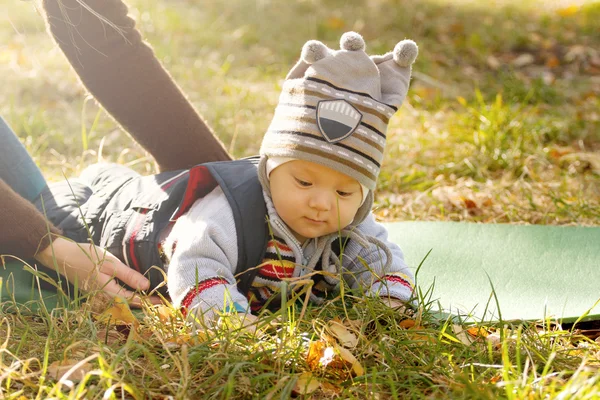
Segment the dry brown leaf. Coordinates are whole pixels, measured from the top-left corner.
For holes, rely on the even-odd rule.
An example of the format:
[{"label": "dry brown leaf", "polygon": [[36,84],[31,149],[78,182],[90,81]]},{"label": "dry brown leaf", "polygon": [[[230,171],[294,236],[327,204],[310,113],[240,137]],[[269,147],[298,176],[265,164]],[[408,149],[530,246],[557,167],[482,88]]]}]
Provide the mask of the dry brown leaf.
[{"label": "dry brown leaf", "polygon": [[560,61],[556,55],[552,54],[551,54],[546,61],[545,65],[549,68],[555,68],[559,66],[560,66]]},{"label": "dry brown leaf", "polygon": [[568,164],[569,168],[573,168],[579,172],[584,171],[582,170],[590,169],[596,173],[600,174],[600,154],[588,152],[587,153],[581,152],[577,152],[564,155],[560,159],[560,163],[564,165]]},{"label": "dry brown leaf", "polygon": [[97,339],[100,341],[110,345],[123,343],[125,340],[125,335],[113,329],[108,329],[104,328],[97,331]]},{"label": "dry brown leaf", "polygon": [[533,55],[528,53],[524,53],[522,54],[521,54],[513,60],[512,60],[511,64],[515,67],[520,68],[534,63],[535,59]]},{"label": "dry brown leaf", "polygon": [[294,387],[293,391],[295,394],[304,395],[309,394],[313,392],[321,386],[321,382],[316,378],[315,378],[311,372],[303,372],[298,378]]},{"label": "dry brown leaf", "polygon": [[326,398],[331,398],[339,395],[342,391],[342,387],[338,386],[326,381],[322,381],[320,387],[321,391]]},{"label": "dry brown leaf", "polygon": [[411,319],[404,319],[406,320],[402,320],[399,324],[399,328],[400,327],[404,329],[408,329],[412,328],[416,325],[416,321],[415,321]]},{"label": "dry brown leaf", "polygon": [[463,196],[461,199],[463,203],[467,209],[474,209],[478,208],[477,203],[474,201],[470,199]]},{"label": "dry brown leaf", "polygon": [[139,322],[133,314],[130,309],[128,304],[124,300],[117,298],[115,298],[113,305],[102,313],[98,318],[98,320],[104,322],[108,322],[117,325],[127,325],[131,324],[135,326],[139,326]]},{"label": "dry brown leaf", "polygon": [[337,345],[332,346],[328,345],[324,340],[310,342],[309,349],[307,356],[307,363],[310,369],[314,371],[325,368],[334,372],[341,372],[350,370],[354,376],[361,376],[364,374],[364,370],[358,361],[349,350]]},{"label": "dry brown leaf", "polygon": [[[47,370],[50,377],[56,380],[62,379],[65,374],[70,373],[65,377],[72,381],[79,381],[83,379],[87,373],[91,371],[93,367],[90,363],[86,362],[80,365],[76,365],[81,361],[69,359],[66,359],[61,361],[56,361],[50,364]],[[70,370],[75,367],[72,371]]]},{"label": "dry brown leaf", "polygon": [[468,346],[472,344],[474,340],[468,335],[466,331],[461,325],[455,324],[454,324],[452,328],[454,333],[459,341],[465,345]]},{"label": "dry brown leaf", "polygon": [[344,326],[342,322],[339,318],[335,318],[329,322],[329,328],[332,333],[339,341],[341,345],[350,348],[356,347],[358,343],[358,339],[356,335],[351,332]]},{"label": "dry brown leaf", "polygon": [[499,332],[495,332],[486,336],[486,340],[492,344],[495,348],[499,348],[501,345],[501,340]]}]

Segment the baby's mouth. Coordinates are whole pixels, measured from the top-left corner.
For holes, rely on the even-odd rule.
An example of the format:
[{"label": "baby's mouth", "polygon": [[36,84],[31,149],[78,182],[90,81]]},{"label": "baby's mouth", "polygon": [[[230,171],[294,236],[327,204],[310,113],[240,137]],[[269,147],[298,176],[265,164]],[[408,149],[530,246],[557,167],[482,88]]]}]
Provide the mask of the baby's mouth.
[{"label": "baby's mouth", "polygon": [[322,223],[326,222],[324,220],[320,220],[309,218],[310,217],[306,217],[304,218],[311,222],[316,223]]}]

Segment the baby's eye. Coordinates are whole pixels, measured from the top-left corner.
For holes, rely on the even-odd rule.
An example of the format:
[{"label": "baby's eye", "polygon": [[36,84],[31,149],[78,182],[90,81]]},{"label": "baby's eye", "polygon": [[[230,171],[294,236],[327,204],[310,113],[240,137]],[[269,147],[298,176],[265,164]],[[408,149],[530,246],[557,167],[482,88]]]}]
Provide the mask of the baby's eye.
[{"label": "baby's eye", "polygon": [[338,189],[337,194],[341,197],[350,197],[353,193],[354,192],[349,192],[339,191]]},{"label": "baby's eye", "polygon": [[312,185],[310,182],[304,181],[300,179],[296,178],[294,178],[299,185],[304,187],[308,187]]}]

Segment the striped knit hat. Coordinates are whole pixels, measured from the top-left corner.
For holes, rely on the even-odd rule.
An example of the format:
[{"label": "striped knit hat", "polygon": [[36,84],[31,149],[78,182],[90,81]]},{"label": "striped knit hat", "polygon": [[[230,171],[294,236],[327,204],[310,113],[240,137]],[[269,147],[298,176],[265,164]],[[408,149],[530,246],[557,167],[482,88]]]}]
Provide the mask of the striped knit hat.
[{"label": "striped knit hat", "polygon": [[418,53],[417,45],[411,40],[403,40],[396,45],[393,51],[381,56],[367,56],[364,40],[358,33],[348,32],[341,36],[340,44],[341,50],[335,51],[318,41],[308,41],[303,47],[300,61],[293,67],[286,78],[273,119],[263,140],[260,151],[262,158],[273,157],[286,157],[319,163],[354,178],[372,192],[375,188],[384,152],[388,121],[402,104],[408,90],[412,64]]}]

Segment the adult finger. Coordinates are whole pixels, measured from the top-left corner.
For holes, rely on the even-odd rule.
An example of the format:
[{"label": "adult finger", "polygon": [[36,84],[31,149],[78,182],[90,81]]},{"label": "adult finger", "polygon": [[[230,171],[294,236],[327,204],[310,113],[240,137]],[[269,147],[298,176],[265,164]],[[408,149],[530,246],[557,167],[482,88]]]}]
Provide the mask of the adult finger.
[{"label": "adult finger", "polygon": [[161,304],[162,300],[157,296],[142,296],[121,286],[114,281],[110,278],[106,278],[106,281],[104,282],[103,291],[113,296],[118,296],[126,299],[131,306],[138,308],[145,302],[149,302],[152,304]]},{"label": "adult finger", "polygon": [[108,258],[101,264],[100,271],[105,274],[116,277],[129,286],[137,290],[147,290],[150,286],[150,281],[139,272],[129,267],[113,256]]},{"label": "adult finger", "polygon": [[153,305],[158,305],[163,303],[160,297],[156,296],[153,296],[141,297],[137,294],[134,294],[133,297],[128,297],[127,299],[129,303],[132,307],[139,308],[141,307],[143,303],[151,302],[149,303]]}]

